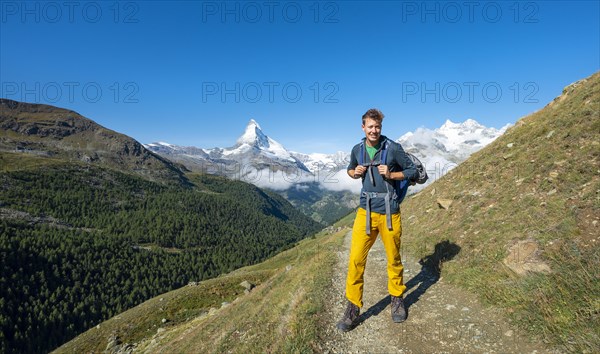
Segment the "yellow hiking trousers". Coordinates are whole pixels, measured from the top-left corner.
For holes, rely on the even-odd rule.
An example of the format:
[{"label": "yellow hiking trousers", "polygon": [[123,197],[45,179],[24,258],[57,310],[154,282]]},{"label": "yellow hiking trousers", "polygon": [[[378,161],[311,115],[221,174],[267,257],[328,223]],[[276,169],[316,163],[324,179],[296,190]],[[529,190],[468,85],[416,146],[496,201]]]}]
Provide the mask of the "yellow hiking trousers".
[{"label": "yellow hiking trousers", "polygon": [[370,234],[366,234],[366,210],[359,207],[353,226],[348,272],[346,284],[346,296],[350,302],[360,307],[363,306],[362,300],[364,279],[364,272],[368,254],[379,233],[384,246],[387,258],[388,290],[391,295],[396,296],[401,296],[406,288],[403,282],[403,266],[401,260],[400,248],[401,244],[401,220],[400,213],[392,214],[392,226],[393,230],[388,230],[386,223],[386,215],[373,212],[371,212],[371,230]]}]

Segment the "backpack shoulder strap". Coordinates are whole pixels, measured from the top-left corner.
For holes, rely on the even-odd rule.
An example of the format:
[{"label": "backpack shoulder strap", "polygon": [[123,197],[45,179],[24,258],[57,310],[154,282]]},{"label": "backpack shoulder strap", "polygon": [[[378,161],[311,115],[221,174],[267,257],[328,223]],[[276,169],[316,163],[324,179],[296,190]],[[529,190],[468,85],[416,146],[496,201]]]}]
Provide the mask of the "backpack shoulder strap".
[{"label": "backpack shoulder strap", "polygon": [[[380,155],[380,163],[382,164],[386,164],[387,158],[387,153],[390,142],[390,140],[386,138],[386,139],[382,144]],[[363,140],[360,144],[360,146],[358,160],[359,165],[365,165],[366,157],[366,150],[364,141]]]},{"label": "backpack shoulder strap", "polygon": [[386,139],[383,143],[382,149],[381,152],[381,159],[380,157],[381,164],[387,164],[387,155],[389,144],[389,139]]},{"label": "backpack shoulder strap", "polygon": [[364,141],[360,143],[360,146],[358,160],[359,165],[364,165],[365,161],[365,157],[366,151],[364,143]]}]

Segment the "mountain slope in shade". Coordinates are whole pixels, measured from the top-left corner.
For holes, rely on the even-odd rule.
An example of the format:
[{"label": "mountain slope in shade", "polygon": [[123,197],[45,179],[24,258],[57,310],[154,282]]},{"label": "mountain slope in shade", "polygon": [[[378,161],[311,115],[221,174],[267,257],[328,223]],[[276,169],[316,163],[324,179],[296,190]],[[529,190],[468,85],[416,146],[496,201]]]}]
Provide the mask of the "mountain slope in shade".
[{"label": "mountain slope in shade", "polygon": [[171,162],[147,150],[142,144],[127,136],[106,128],[85,117],[73,111],[48,105],[24,103],[6,99],[0,99],[0,150],[8,152],[18,152],[65,159],[107,167],[114,168],[124,172],[137,174],[156,181],[185,181],[182,170]]}]

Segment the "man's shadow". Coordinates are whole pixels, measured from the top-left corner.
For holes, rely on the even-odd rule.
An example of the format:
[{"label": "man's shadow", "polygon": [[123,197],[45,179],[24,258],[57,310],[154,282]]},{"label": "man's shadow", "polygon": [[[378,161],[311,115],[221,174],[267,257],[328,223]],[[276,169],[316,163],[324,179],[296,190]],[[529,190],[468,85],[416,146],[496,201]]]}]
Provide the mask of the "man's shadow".
[{"label": "man's shadow", "polygon": [[[452,259],[460,252],[460,246],[447,240],[436,243],[433,253],[419,260],[419,264],[421,264],[421,269],[419,273],[412,278],[405,284],[406,287],[405,294],[411,289],[418,285],[418,287],[405,297],[404,302],[407,313],[410,306],[416,303],[423,294],[434,284],[439,280],[443,263]],[[371,307],[359,317],[359,324],[372,316],[376,316],[388,306],[390,302],[390,296],[388,295]]]}]

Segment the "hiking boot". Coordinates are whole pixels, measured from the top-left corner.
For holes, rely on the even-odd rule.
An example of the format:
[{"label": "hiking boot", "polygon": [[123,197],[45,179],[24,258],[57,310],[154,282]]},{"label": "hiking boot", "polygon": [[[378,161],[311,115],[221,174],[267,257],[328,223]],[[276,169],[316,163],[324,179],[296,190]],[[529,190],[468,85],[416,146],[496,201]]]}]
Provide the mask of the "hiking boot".
[{"label": "hiking boot", "polygon": [[404,301],[402,297],[391,296],[391,314],[393,322],[398,323],[404,322],[407,318],[407,312],[405,308]]},{"label": "hiking boot", "polygon": [[348,301],[348,304],[344,314],[343,318],[338,322],[336,327],[343,332],[347,332],[353,329],[357,323],[360,311],[359,307]]}]

